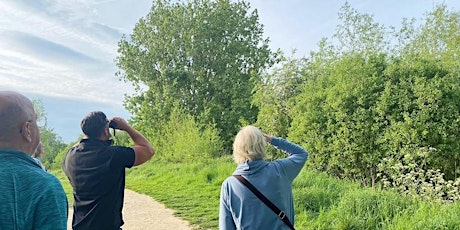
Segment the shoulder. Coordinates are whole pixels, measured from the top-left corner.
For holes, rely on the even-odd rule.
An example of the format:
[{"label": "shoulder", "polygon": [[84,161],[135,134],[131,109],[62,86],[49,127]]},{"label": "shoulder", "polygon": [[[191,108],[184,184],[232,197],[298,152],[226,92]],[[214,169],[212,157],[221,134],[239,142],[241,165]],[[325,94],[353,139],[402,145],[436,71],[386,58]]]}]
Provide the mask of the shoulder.
[{"label": "shoulder", "polygon": [[116,158],[119,157],[123,158],[128,157],[129,159],[132,155],[133,158],[135,156],[135,152],[133,148],[132,147],[118,146],[108,146],[102,151],[109,155]]},{"label": "shoulder", "polygon": [[233,187],[235,183],[239,183],[239,182],[233,175],[228,177],[222,182],[222,188],[231,189],[232,185]]},{"label": "shoulder", "polygon": [[231,195],[232,187],[234,186],[232,186],[234,182],[232,182],[233,179],[237,179],[232,177],[234,176],[229,176],[222,182],[221,187],[221,196],[225,197],[229,196],[230,193]]},{"label": "shoulder", "polygon": [[67,198],[64,190],[59,180],[53,175],[40,169],[38,169],[43,171],[35,175],[34,180],[27,182],[27,190],[29,194],[33,194],[32,197],[33,202],[38,203],[42,206],[53,206],[57,205],[59,206],[63,205],[67,203]]},{"label": "shoulder", "polygon": [[118,146],[109,146],[111,147],[107,150],[110,152],[112,164],[113,165],[119,166],[124,168],[125,167],[130,167],[134,164],[135,158],[135,152],[133,148],[132,147]]},{"label": "shoulder", "polygon": [[51,189],[62,189],[62,185],[60,181],[59,181],[57,177],[47,172],[40,169],[43,172],[39,172],[39,176],[41,179],[37,182],[39,182],[45,187],[47,187]]},{"label": "shoulder", "polygon": [[108,146],[106,150],[108,150],[115,153],[120,152],[124,152],[129,151],[127,152],[131,151],[134,152],[134,149],[132,147],[120,146]]},{"label": "shoulder", "polygon": [[222,182],[221,187],[227,187],[229,183],[229,180],[232,179],[230,178],[234,176],[229,176],[231,177],[228,177]]}]

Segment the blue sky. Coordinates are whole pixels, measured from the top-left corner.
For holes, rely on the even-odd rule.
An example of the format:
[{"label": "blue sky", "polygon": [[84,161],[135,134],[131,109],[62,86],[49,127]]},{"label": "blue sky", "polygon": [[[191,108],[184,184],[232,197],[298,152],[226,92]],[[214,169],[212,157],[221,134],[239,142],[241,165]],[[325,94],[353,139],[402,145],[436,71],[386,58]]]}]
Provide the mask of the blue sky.
[{"label": "blue sky", "polygon": [[[133,89],[130,84],[118,80],[115,74],[117,70],[114,60],[117,55],[117,43],[123,34],[130,34],[138,20],[150,11],[152,0],[0,0],[0,7],[3,11],[0,15],[0,90],[12,90],[20,92],[34,99],[40,99],[44,104],[48,117],[48,124],[67,142],[76,141],[81,132],[79,125],[82,118],[92,110],[102,110],[109,116],[119,116],[128,118],[129,114],[122,106],[124,94],[129,94]],[[339,9],[343,6],[345,0],[250,0],[251,6],[259,11],[260,21],[264,26],[265,36],[270,38],[272,49],[280,49],[289,55],[292,49],[297,49],[297,57],[303,56],[316,49],[317,44],[322,37],[330,37],[336,29]],[[359,12],[373,15],[375,21],[386,26],[399,26],[404,18],[414,18],[419,20],[437,4],[445,3],[450,10],[460,11],[460,1],[456,0],[435,1],[429,0],[349,0],[350,5]]]}]

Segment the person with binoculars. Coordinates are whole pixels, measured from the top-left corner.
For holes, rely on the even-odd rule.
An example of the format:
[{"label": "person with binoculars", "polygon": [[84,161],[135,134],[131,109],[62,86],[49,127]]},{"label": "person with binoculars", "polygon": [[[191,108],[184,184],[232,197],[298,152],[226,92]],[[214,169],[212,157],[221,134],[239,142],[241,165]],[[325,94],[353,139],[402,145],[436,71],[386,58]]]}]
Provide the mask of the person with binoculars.
[{"label": "person with binoculars", "polygon": [[[149,141],[139,132],[126,122],[123,118],[115,117],[109,120],[103,112],[99,111],[94,111],[87,115],[81,122],[81,128],[85,136],[75,145],[68,151],[63,164],[63,169],[73,188],[74,204],[73,206],[74,210],[72,222],[72,229],[97,229],[101,230],[108,229],[112,230],[116,229],[120,229],[123,224],[122,212],[124,196],[125,180],[125,169],[140,165],[148,161],[154,154],[154,149]],[[134,143],[133,147],[117,146],[113,145],[109,128],[113,128],[127,132]]]}]

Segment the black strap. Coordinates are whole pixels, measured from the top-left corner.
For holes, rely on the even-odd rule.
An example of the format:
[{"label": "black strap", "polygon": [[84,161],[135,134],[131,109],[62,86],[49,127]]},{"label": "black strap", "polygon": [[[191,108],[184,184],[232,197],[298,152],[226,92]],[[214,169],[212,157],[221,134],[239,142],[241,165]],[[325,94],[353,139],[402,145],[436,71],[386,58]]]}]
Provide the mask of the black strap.
[{"label": "black strap", "polygon": [[240,175],[234,175],[234,177],[235,177],[248,188],[262,201],[276,214],[277,214],[280,219],[292,230],[295,230],[293,225],[291,223],[285,213],[282,211],[275,205],[269,200],[260,192],[249,182],[243,177]]}]

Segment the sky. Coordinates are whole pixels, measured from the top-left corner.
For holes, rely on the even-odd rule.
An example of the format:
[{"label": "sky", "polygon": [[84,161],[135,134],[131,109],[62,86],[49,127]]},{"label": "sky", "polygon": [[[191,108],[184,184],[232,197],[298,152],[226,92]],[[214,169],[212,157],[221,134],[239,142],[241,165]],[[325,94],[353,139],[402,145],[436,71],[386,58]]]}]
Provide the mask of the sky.
[{"label": "sky", "polygon": [[[122,105],[125,94],[133,93],[133,88],[130,83],[120,81],[115,75],[117,68],[114,60],[117,56],[117,44],[123,34],[127,35],[131,34],[137,22],[148,14],[152,5],[150,0],[0,0],[0,86],[0,90],[10,90],[19,92],[31,98],[42,101],[48,118],[48,125],[66,142],[75,142],[81,134],[80,122],[89,112],[97,110],[104,111],[108,117],[118,116],[129,119],[130,115]],[[295,57],[308,56],[309,52],[317,49],[317,45],[321,38],[332,36],[338,23],[338,13],[346,0],[249,0],[252,9],[257,9],[260,23],[264,25],[264,33],[270,40],[270,46],[273,50],[280,49],[288,55],[295,49]],[[449,10],[460,11],[460,1],[456,0],[437,1],[433,0],[348,0],[351,7],[361,13],[373,15],[374,21],[387,26],[400,26],[403,18],[420,20],[438,4],[445,3]]]}]

